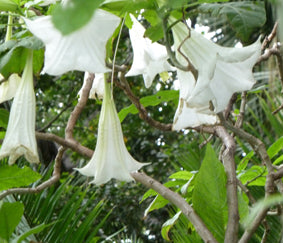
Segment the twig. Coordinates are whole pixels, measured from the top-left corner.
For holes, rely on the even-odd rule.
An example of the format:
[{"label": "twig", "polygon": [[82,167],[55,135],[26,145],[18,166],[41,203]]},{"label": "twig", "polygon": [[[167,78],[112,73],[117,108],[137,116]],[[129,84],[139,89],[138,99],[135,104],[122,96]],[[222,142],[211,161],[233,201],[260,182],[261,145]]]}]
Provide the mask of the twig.
[{"label": "twig", "polygon": [[69,148],[78,153],[82,155],[87,157],[91,157],[94,151],[82,145],[76,141],[72,140],[67,140],[56,135],[55,134],[47,133],[36,132],[36,138],[48,141],[53,141],[67,148]]},{"label": "twig", "polygon": [[268,60],[271,55],[275,55],[277,59],[277,62],[279,74],[281,82],[282,88],[283,86],[283,60],[280,52],[280,48],[278,44],[279,43],[274,43],[273,47],[265,50],[264,54],[260,56],[260,57],[257,62],[257,64],[263,61],[264,61]]},{"label": "twig", "polygon": [[239,114],[237,118],[237,120],[235,124],[235,127],[240,128],[242,127],[244,118],[245,111],[246,101],[247,96],[246,98],[247,92],[245,91],[243,92],[242,93],[241,98],[241,102]]},{"label": "twig", "polygon": [[227,131],[223,126],[216,126],[216,134],[222,141],[225,146],[225,150],[222,155],[222,159],[224,167],[226,172],[227,178],[227,190],[228,212],[228,221],[225,234],[225,243],[236,243],[238,239],[238,229],[239,215],[238,208],[237,185],[236,172],[234,156],[236,146],[233,138]]},{"label": "twig", "polygon": [[273,115],[277,114],[279,111],[283,109],[283,104],[281,105],[277,108],[277,109],[272,112]]},{"label": "twig", "polygon": [[6,190],[0,194],[0,200],[1,200],[8,195],[13,194],[22,194],[33,193],[37,193],[47,188],[56,183],[60,179],[61,165],[63,155],[66,149],[67,148],[65,148],[61,146],[58,151],[57,155],[55,159],[54,170],[51,178],[34,188],[14,188]]},{"label": "twig", "polygon": [[172,51],[168,35],[167,22],[168,17],[163,18],[162,25],[163,30],[164,34],[164,40],[167,52],[170,59],[174,66],[179,69],[185,71],[189,71],[187,66],[183,66],[177,59],[173,51]]},{"label": "twig", "polygon": [[258,175],[250,180],[248,180],[245,184],[245,186],[247,186],[254,181],[261,177],[262,177],[262,175],[267,171],[263,170],[263,172],[262,172]]},{"label": "twig", "polygon": [[224,119],[227,120],[232,109],[233,105],[237,99],[237,93],[234,93],[231,98],[224,112],[223,113]]},{"label": "twig", "polygon": [[264,229],[264,233],[262,238],[261,243],[266,243],[267,241],[267,237],[270,230],[270,228],[266,220],[263,220],[262,225],[263,223]]},{"label": "twig", "polygon": [[252,204],[255,204],[256,202],[255,198],[254,198],[247,187],[243,184],[242,183],[239,179],[237,179],[237,183],[238,185],[247,196],[249,198],[249,202]]},{"label": "twig", "polygon": [[86,81],[86,84],[82,90],[81,98],[80,99],[78,103],[75,107],[73,111],[71,113],[66,127],[65,134],[65,138],[68,140],[75,141],[75,139],[73,137],[73,130],[76,123],[81,113],[87,102],[89,95],[90,89],[91,89],[94,78],[94,74],[89,74],[89,76]]},{"label": "twig", "polygon": [[275,22],[274,26],[271,32],[264,40],[262,44],[261,51],[262,49],[262,51],[266,49],[266,48],[271,42],[275,37],[277,34],[277,32],[278,22]]},{"label": "twig", "polygon": [[36,131],[41,132],[43,132],[52,125],[54,121],[56,121],[69,107],[70,109],[70,107],[72,103],[67,104],[55,117],[54,117],[45,125],[41,128]]},{"label": "twig", "polygon": [[139,111],[139,115],[141,119],[142,119],[150,125],[152,125],[151,126],[163,131],[171,131],[172,129],[172,124],[167,124],[161,123],[148,116],[148,113],[145,107],[140,103],[139,98],[134,95],[125,77],[125,73],[124,72],[120,72],[119,75],[120,82],[116,80],[114,80],[115,84],[120,88],[121,88],[131,101],[136,107]]},{"label": "twig", "polygon": [[[272,194],[273,194],[275,190],[275,186],[276,184],[278,190],[282,195],[283,191],[283,185],[281,180],[276,179],[273,166],[271,161],[267,153],[265,146],[263,142],[257,138],[241,129],[237,128],[236,128],[228,123],[225,123],[225,126],[234,132],[235,134],[244,139],[251,145],[257,154],[258,154],[262,161],[262,163],[266,165],[267,171],[268,173],[266,177],[265,192],[265,200]],[[257,215],[254,220],[250,225],[248,229],[246,229],[239,242],[240,243],[247,243],[262,221],[266,216],[268,212],[269,208],[263,208]]]},{"label": "twig", "polygon": [[152,178],[148,176],[143,173],[134,172],[130,174],[135,180],[141,183],[147,187],[151,188],[157,192],[163,197],[168,200],[173,204],[177,206],[190,221],[194,226],[196,230],[202,239],[206,242],[213,243],[217,243],[216,239],[214,237],[210,231],[207,228],[200,217],[198,216],[191,206],[187,203],[185,199],[178,194],[172,191],[171,190]]}]

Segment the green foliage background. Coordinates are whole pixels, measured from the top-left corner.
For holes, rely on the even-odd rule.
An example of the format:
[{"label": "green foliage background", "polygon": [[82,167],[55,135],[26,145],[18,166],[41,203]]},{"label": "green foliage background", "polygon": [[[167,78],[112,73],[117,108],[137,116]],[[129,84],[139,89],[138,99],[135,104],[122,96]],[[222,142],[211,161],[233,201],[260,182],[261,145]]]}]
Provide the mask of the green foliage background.
[{"label": "green foliage background", "polygon": [[[133,242],[161,242],[172,240],[176,242],[202,242],[191,223],[180,213],[178,209],[152,190],[148,190],[138,183],[123,183],[112,181],[100,187],[87,185],[87,180],[69,167],[82,167],[89,160],[69,150],[64,160],[65,170],[59,183],[37,194],[15,195],[0,203],[0,225],[9,225],[9,220],[16,221],[0,237],[5,241],[30,231],[27,239],[45,242],[118,242],[129,239]],[[218,241],[223,243],[225,228],[227,223],[226,178],[223,167],[216,156],[222,147],[218,138],[212,138],[209,144],[205,145],[209,135],[189,130],[178,132],[163,132],[151,127],[140,119],[135,108],[121,90],[115,86],[114,93],[116,105],[121,121],[127,147],[134,158],[142,162],[152,162],[142,170],[173,190],[180,193],[191,204],[214,234]],[[233,46],[240,41],[245,45],[252,43],[261,35],[265,36],[269,34],[276,20],[275,3],[266,1],[192,1],[186,0],[164,1],[161,8],[155,0],[139,0],[135,1],[123,0],[92,2],[88,0],[80,1],[74,0],[74,6],[80,10],[51,7],[37,8],[44,13],[53,10],[53,23],[58,23],[73,14],[71,19],[76,25],[63,26],[62,33],[67,34],[84,24],[101,2],[101,7],[122,17],[128,12],[143,11],[142,23],[148,27],[145,35],[155,41],[164,42],[160,19],[167,11],[178,17],[190,17],[193,25],[207,25],[215,34],[213,40],[225,46]],[[5,77],[14,72],[19,72],[23,69],[26,48],[35,49],[35,88],[37,99],[37,130],[64,136],[64,129],[71,111],[77,103],[77,94],[82,85],[83,73],[77,72],[70,72],[58,77],[39,74],[43,63],[43,54],[42,43],[30,36],[26,31],[18,33],[15,26],[16,39],[0,45],[0,70]],[[275,60],[272,56],[268,61],[263,63],[255,68],[257,83],[253,90],[248,92],[248,101],[243,128],[262,140],[267,148],[274,164],[279,165],[283,162],[282,156],[283,116],[282,111],[275,115],[271,113],[282,103],[281,88]],[[178,100],[178,91],[174,90],[172,81],[176,78],[174,73],[170,81],[162,82],[157,76],[152,88],[146,89],[141,76],[128,78],[129,85],[153,118],[164,123],[172,123]],[[236,158],[238,179],[247,186],[257,201],[264,196],[265,175],[266,169],[247,143],[236,136],[237,143]],[[53,160],[43,161],[42,165],[32,170],[27,167],[28,163],[22,159],[7,171],[7,160],[1,161],[0,176],[0,191],[13,187],[34,186],[51,175]],[[97,130],[101,101],[97,100],[89,100],[77,123],[74,136],[83,145],[95,149]],[[118,65],[126,64],[130,67],[132,60],[132,51],[127,30],[124,26],[116,59]],[[267,217],[270,230],[267,242],[279,242],[282,226],[279,216]],[[0,139],[4,138],[11,101],[0,104]],[[249,200],[243,192],[239,190],[239,208],[242,227],[240,231],[244,230],[244,220],[249,214]],[[261,225],[250,242],[260,242],[264,231]],[[233,109],[234,115],[239,112],[241,98],[239,94]],[[3,210],[13,210],[15,215],[7,220]],[[1,23],[7,23],[7,15],[0,16]],[[2,28],[0,34],[2,41],[5,35],[5,28]],[[17,176],[22,178],[15,182]],[[126,25],[130,24],[126,18]],[[58,117],[50,124],[54,117]],[[20,220],[17,214],[22,215]]]}]

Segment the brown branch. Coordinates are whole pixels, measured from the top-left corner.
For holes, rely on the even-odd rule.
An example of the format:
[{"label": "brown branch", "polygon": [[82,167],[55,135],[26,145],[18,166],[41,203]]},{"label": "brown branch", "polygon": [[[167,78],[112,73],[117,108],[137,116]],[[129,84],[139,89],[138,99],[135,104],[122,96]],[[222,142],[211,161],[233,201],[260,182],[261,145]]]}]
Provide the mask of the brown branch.
[{"label": "brown branch", "polygon": [[262,51],[266,49],[266,48],[276,36],[277,34],[278,22],[275,22],[274,26],[271,32],[264,40],[262,44],[261,51],[262,49]]},{"label": "brown branch", "polygon": [[134,179],[149,188],[151,188],[157,192],[163,197],[179,208],[182,212],[190,221],[194,226],[196,230],[202,239],[206,242],[213,243],[217,243],[216,239],[214,237],[210,231],[207,228],[200,217],[198,216],[191,206],[187,203],[185,199],[178,194],[172,191],[171,190],[152,178],[148,176],[143,173],[135,172],[134,172],[130,174]]},{"label": "brown branch", "polygon": [[246,101],[247,96],[246,98],[247,92],[245,91],[243,92],[242,93],[241,98],[241,102],[239,114],[237,118],[237,120],[235,124],[235,127],[240,128],[242,127],[244,118],[245,111]]},{"label": "brown branch", "polygon": [[73,133],[74,127],[81,113],[87,102],[89,95],[90,89],[91,89],[94,78],[94,74],[91,74],[90,72],[89,76],[86,81],[86,84],[82,90],[81,98],[80,99],[71,114],[68,121],[65,131],[65,136],[66,140],[70,140],[75,141],[75,140],[73,137]]},{"label": "brown branch", "polygon": [[273,47],[271,48],[266,49],[263,55],[261,55],[257,62],[258,65],[260,62],[268,60],[271,57],[269,56],[275,55],[277,59],[277,62],[279,74],[281,82],[282,88],[283,86],[283,60],[282,56],[280,52],[280,48],[278,44],[279,43],[274,43]]},{"label": "brown branch", "polygon": [[233,105],[237,99],[237,93],[234,93],[229,101],[229,102],[224,112],[223,113],[224,119],[227,120],[232,109]]},{"label": "brown branch", "polygon": [[36,132],[36,138],[48,141],[53,141],[67,148],[69,148],[78,153],[82,155],[87,157],[91,157],[94,151],[82,145],[76,141],[72,140],[67,140],[58,136],[54,134],[48,133],[44,133]]},{"label": "brown branch", "polygon": [[270,228],[266,220],[263,220],[264,232],[261,242],[262,243],[266,243],[267,242],[267,238],[269,231],[270,233]]},{"label": "brown branch", "polygon": [[151,126],[163,131],[171,131],[172,129],[172,124],[165,124],[155,120],[149,116],[147,111],[145,107],[140,103],[139,98],[134,95],[125,77],[125,73],[124,72],[120,72],[119,74],[120,83],[118,80],[114,80],[115,84],[120,88],[121,88],[131,101],[136,107],[139,111],[139,114],[140,118],[146,122]]},{"label": "brown branch", "polygon": [[[274,193],[275,189],[275,184],[279,192],[283,195],[283,186],[282,181],[277,179],[274,175],[274,169],[271,161],[267,153],[264,143],[259,139],[241,129],[235,127],[225,122],[225,126],[231,130],[237,135],[245,140],[253,147],[254,151],[258,154],[262,161],[262,163],[266,165],[267,171],[268,173],[266,177],[265,192],[265,200]],[[266,216],[268,212],[269,208],[263,208],[257,215],[254,220],[245,231],[240,240],[239,243],[247,243],[262,221]]]},{"label": "brown branch", "polygon": [[238,227],[239,217],[238,206],[237,185],[236,172],[234,156],[236,146],[233,138],[227,131],[223,126],[216,126],[216,134],[222,141],[225,146],[225,149],[222,155],[222,159],[224,167],[226,172],[227,178],[227,190],[228,212],[228,221],[225,234],[225,243],[236,243],[238,239]]},{"label": "brown branch", "polygon": [[255,198],[254,198],[247,187],[243,184],[242,183],[239,179],[237,179],[237,183],[238,185],[247,196],[249,198],[249,202],[252,204],[255,204],[256,202]]},{"label": "brown branch", "polygon": [[0,200],[1,200],[8,195],[15,194],[21,194],[34,193],[38,193],[43,190],[49,187],[59,181],[60,177],[61,167],[62,158],[66,148],[65,148],[61,146],[58,151],[57,155],[55,159],[54,170],[51,178],[35,187],[36,188],[14,188],[3,191],[0,195]]},{"label": "brown branch", "polygon": [[283,109],[283,104],[281,105],[277,108],[277,109],[272,112],[273,115],[277,114],[279,111]]}]

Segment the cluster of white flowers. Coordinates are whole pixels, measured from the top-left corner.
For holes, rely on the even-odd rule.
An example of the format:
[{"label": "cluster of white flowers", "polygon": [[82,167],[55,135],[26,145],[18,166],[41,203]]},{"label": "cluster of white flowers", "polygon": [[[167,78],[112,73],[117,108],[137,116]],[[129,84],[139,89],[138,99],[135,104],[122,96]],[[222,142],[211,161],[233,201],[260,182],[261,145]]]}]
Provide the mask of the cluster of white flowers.
[{"label": "cluster of white flowers", "polygon": [[[182,23],[173,26],[174,50],[180,48],[187,60],[176,50],[176,58],[184,66],[188,65],[188,60],[197,70],[197,75],[172,67],[168,62],[168,56],[165,46],[158,43],[154,43],[149,39],[144,37],[145,29],[131,14],[133,25],[129,31],[134,55],[133,64],[126,76],[143,75],[145,86],[150,87],[156,75],[165,71],[177,71],[177,76],[180,82],[180,93],[179,104],[173,121],[173,130],[179,130],[184,128],[216,124],[218,120],[217,113],[223,111],[228,103],[232,93],[251,89],[254,83],[252,69],[260,54],[260,45],[259,41],[250,46],[242,48],[225,48],[215,44]],[[97,144],[92,158],[86,166],[77,170],[84,175],[94,177],[93,183],[98,184],[106,183],[112,178],[124,181],[129,181],[133,180],[130,173],[139,169],[148,163],[139,163],[129,154],[124,143],[122,130],[109,84],[105,81],[104,73],[112,71],[105,65],[106,51],[106,43],[120,23],[120,18],[99,8],[88,23],[78,30],[64,37],[54,26],[50,16],[42,16],[32,20],[26,18],[24,19],[28,29],[45,44],[45,56],[43,72],[52,75],[60,75],[68,71],[76,70],[85,72],[85,80],[89,73],[96,73],[92,89],[90,93],[90,98],[103,98],[103,103],[99,121]],[[10,155],[9,164],[14,163],[19,156],[24,155],[29,162],[38,163],[35,135],[35,100],[32,77],[32,56],[29,55],[21,81],[16,76],[11,76],[8,82],[4,82],[0,87],[1,101],[12,98],[14,94],[10,90],[15,90],[14,86],[19,86],[15,94],[5,139],[0,151],[0,158]]]}]

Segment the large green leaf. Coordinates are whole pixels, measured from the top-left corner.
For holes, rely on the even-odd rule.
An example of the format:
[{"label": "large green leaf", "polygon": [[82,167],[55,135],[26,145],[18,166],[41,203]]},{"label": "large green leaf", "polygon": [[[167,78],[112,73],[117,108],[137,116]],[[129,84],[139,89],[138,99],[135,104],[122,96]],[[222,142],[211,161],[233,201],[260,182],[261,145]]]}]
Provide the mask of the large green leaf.
[{"label": "large green leaf", "polygon": [[15,187],[18,187],[27,186],[41,178],[41,175],[34,171],[28,167],[26,167],[20,168],[15,165],[11,166],[1,166],[0,173],[0,191]]},{"label": "large green leaf", "polygon": [[211,13],[213,17],[218,17],[222,16],[226,17],[226,18],[231,26],[235,31],[238,38],[240,38],[243,42],[247,42],[249,39],[251,34],[259,28],[263,26],[266,21],[266,15],[265,11],[264,2],[254,1],[236,1],[238,2],[220,3],[210,3],[201,5],[199,8],[200,11],[206,13]]},{"label": "large green leaf", "polygon": [[79,29],[88,23],[92,17],[94,12],[99,6],[103,1],[104,0],[70,0],[67,5],[62,6],[64,5],[58,4],[56,7],[53,11],[52,17],[52,21],[57,29],[64,35],[67,35]]},{"label": "large green leaf", "polygon": [[[140,100],[141,104],[145,107],[151,106],[155,106],[163,102],[176,101],[177,101],[179,96],[179,92],[174,90],[166,90],[164,91],[160,91],[153,95],[141,98]],[[137,108],[133,105],[133,104],[129,106],[122,109],[119,113],[119,118],[121,122],[122,122],[129,113],[133,114],[137,114],[138,112]]]},{"label": "large green leaf", "polygon": [[0,72],[6,79],[13,73],[21,73],[25,65],[26,61],[27,53],[27,49],[31,49],[34,50],[33,55],[34,60],[33,61],[33,69],[35,73],[40,71],[43,64],[44,50],[42,49],[44,45],[40,40],[35,37],[25,37],[19,41],[11,40],[0,45]]},{"label": "large green leaf", "polygon": [[215,153],[211,145],[208,145],[204,159],[198,174],[197,175],[195,181],[195,186],[192,199],[193,203],[193,207],[216,238],[220,242],[224,242],[225,228],[227,221],[228,217],[228,213],[226,195],[226,176],[223,165],[221,163],[217,158]]},{"label": "large green leaf", "polygon": [[24,206],[22,203],[18,202],[10,203],[1,201],[0,204],[0,238],[4,239],[8,241],[14,230],[18,224],[19,223],[24,211]]}]

